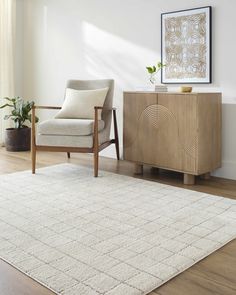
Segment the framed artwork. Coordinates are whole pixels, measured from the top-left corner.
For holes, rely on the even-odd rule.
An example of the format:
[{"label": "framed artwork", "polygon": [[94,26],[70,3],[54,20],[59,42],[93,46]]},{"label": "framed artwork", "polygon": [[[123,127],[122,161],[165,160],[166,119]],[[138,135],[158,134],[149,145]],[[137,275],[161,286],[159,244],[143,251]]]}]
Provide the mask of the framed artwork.
[{"label": "framed artwork", "polygon": [[211,52],[212,48],[211,43],[211,6],[203,7],[166,13],[161,14],[161,26],[162,30],[161,35],[161,55],[162,63],[166,65],[162,70],[161,75],[161,82],[165,84],[192,84],[196,83],[203,84],[212,82],[211,60],[212,56]]}]

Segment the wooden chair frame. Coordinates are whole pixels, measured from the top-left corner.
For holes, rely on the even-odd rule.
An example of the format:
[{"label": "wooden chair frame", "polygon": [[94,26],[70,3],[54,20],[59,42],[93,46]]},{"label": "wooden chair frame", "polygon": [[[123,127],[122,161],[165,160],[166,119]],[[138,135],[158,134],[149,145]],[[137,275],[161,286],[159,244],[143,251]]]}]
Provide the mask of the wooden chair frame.
[{"label": "wooden chair frame", "polygon": [[[35,174],[36,166],[36,152],[39,151],[62,152],[66,152],[69,159],[70,157],[70,153],[94,153],[94,176],[97,177],[98,175],[99,156],[99,152],[107,147],[112,144],[115,144],[117,160],[120,160],[119,146],[118,129],[117,125],[116,108],[108,109],[103,107],[95,106],[94,109],[94,124],[93,143],[93,147],[89,148],[83,147],[84,148],[74,147],[52,146],[46,146],[36,145],[35,115],[36,109],[41,109],[58,110],[62,107],[52,106],[36,106],[34,105],[32,109],[32,117],[31,140],[31,150],[32,170],[32,174]],[[114,131],[114,138],[99,145],[98,119],[98,111],[112,111],[113,115]]]}]

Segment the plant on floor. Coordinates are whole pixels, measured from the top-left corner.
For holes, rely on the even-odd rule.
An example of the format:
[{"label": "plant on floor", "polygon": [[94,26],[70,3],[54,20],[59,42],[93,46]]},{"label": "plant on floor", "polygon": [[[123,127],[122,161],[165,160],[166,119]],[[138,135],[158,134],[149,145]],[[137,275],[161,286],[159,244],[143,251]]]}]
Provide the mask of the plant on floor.
[{"label": "plant on floor", "polygon": [[[0,105],[0,109],[9,108],[10,113],[3,118],[6,120],[11,119],[14,123],[14,128],[7,128],[5,135],[5,146],[8,151],[25,151],[30,149],[30,133],[31,129],[26,125],[25,125],[27,121],[31,122],[31,111],[33,107],[34,103],[33,101],[24,101],[22,98],[18,97],[13,98],[5,97],[6,103],[1,106]],[[36,116],[36,123],[39,120]]]},{"label": "plant on floor", "polygon": [[166,65],[159,61],[155,67],[155,65],[153,66],[147,66],[146,68],[149,74],[150,74],[149,81],[153,84],[157,83],[156,82],[156,76],[160,70],[166,66]]},{"label": "plant on floor", "polygon": [[[29,101],[25,102],[21,97],[11,98],[5,97],[4,99],[8,102],[1,106],[0,105],[0,109],[2,109],[6,107],[9,107],[13,109],[9,115],[5,115],[4,119],[6,120],[11,119],[14,121],[15,129],[18,129],[28,127],[23,124],[27,121],[31,122],[31,115],[30,113],[34,104],[34,102],[33,101]],[[38,122],[38,118],[36,118],[36,122]]]}]

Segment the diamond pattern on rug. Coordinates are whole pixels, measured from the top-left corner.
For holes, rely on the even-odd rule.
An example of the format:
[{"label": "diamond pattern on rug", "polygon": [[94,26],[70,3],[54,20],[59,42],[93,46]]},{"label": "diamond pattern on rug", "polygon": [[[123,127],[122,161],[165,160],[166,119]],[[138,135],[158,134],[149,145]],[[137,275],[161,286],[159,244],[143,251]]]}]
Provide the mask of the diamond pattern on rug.
[{"label": "diamond pattern on rug", "polygon": [[170,279],[221,247],[236,237],[236,201],[216,196],[106,172],[100,172],[100,177],[94,179],[91,169],[69,164],[63,164],[37,170],[37,174],[32,176],[29,171],[0,176],[0,256],[29,276],[61,295],[136,295],[147,294]]}]

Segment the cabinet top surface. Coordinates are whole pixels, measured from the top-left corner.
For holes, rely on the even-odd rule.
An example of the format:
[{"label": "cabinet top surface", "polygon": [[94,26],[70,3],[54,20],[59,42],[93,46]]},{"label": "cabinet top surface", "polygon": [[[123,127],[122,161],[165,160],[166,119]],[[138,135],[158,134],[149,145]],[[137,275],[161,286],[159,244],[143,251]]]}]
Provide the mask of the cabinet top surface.
[{"label": "cabinet top surface", "polygon": [[189,95],[206,94],[221,94],[221,92],[169,92],[171,91],[163,92],[147,91],[125,91],[122,93],[127,94],[158,94],[171,95],[169,94],[176,95]]}]

